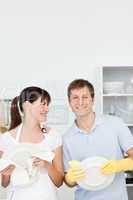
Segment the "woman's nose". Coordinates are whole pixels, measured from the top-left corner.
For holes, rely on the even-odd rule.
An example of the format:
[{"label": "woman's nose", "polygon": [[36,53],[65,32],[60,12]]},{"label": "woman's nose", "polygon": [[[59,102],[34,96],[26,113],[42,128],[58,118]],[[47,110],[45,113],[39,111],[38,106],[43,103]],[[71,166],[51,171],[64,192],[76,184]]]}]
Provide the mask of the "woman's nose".
[{"label": "woman's nose", "polygon": [[49,107],[47,105],[43,105],[41,109],[43,112],[48,112],[49,111]]},{"label": "woman's nose", "polygon": [[44,109],[47,113],[49,111],[49,107],[47,106],[46,105]]}]

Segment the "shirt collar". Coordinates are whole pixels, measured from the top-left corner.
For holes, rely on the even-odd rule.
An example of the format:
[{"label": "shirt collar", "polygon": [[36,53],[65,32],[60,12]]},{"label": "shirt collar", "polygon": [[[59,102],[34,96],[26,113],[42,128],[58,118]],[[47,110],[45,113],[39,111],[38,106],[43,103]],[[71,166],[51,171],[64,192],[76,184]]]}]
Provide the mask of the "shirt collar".
[{"label": "shirt collar", "polygon": [[[104,122],[102,121],[104,121],[102,116],[100,115],[96,115],[94,123],[91,129],[92,132],[95,128],[96,128]],[[75,121],[74,120],[73,126],[73,130],[74,128],[75,132],[84,133],[82,132],[84,131],[79,128],[78,127]]]}]

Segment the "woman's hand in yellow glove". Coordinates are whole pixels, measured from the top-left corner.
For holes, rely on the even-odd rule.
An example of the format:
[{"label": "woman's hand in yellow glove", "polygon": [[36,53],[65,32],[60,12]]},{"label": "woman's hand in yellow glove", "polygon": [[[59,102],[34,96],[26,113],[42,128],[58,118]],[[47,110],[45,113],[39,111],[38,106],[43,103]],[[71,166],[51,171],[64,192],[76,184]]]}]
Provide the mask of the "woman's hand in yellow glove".
[{"label": "woman's hand in yellow glove", "polygon": [[106,175],[110,175],[116,172],[120,172],[124,171],[133,170],[133,160],[130,158],[125,158],[127,159],[117,160],[110,160],[101,167],[101,169],[102,173]]},{"label": "woman's hand in yellow glove", "polygon": [[85,179],[86,175],[84,170],[81,166],[79,161],[73,160],[71,161],[69,161],[69,165],[70,167],[67,173],[65,178],[67,183],[71,185],[75,184],[78,181]]}]

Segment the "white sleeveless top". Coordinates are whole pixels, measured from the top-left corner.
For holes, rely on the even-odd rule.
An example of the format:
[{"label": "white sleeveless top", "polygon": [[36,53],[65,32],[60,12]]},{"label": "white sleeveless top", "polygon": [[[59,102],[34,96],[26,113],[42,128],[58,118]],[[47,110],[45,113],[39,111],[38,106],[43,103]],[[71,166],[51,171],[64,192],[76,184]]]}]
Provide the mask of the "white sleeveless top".
[{"label": "white sleeveless top", "polygon": [[[11,187],[7,200],[30,200],[28,199],[35,200],[57,200],[56,187],[50,178],[46,169],[45,168],[39,170],[39,177],[37,181],[31,185],[27,186],[26,187],[17,189],[13,187]],[[40,143],[34,144],[34,145],[42,148],[47,151],[53,151],[58,147],[62,145],[62,141],[61,137],[54,129],[50,129],[49,133],[44,135],[46,136],[44,138]],[[10,151],[16,144],[19,145],[24,144],[20,142],[19,143],[21,133],[22,125],[23,124],[21,124],[18,129],[16,137],[16,139],[12,137],[11,133],[9,132],[7,132],[1,135],[0,138],[0,150],[6,152],[6,151]]]}]

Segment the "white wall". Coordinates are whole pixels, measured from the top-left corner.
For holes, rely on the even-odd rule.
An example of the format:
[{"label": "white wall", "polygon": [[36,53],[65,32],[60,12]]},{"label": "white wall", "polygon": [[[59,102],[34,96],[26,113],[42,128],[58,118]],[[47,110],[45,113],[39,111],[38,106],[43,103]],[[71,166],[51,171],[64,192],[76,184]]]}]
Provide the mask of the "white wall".
[{"label": "white wall", "polygon": [[[133,14],[132,9],[133,5],[133,1],[129,0],[92,0],[69,0],[65,1],[51,0],[48,1],[44,0],[31,1],[27,0],[20,1],[16,0],[5,0],[0,2],[0,67],[1,71],[0,84],[0,97],[12,97],[18,93],[23,87],[34,84],[42,86],[50,90],[53,97],[66,95],[66,85],[73,79],[81,77],[86,78],[95,84],[97,95],[96,108],[99,112],[99,68],[103,65],[133,65],[133,27],[132,29]],[[62,198],[67,200],[68,198],[67,194],[63,189]],[[70,195],[72,200],[74,198]]]}]

